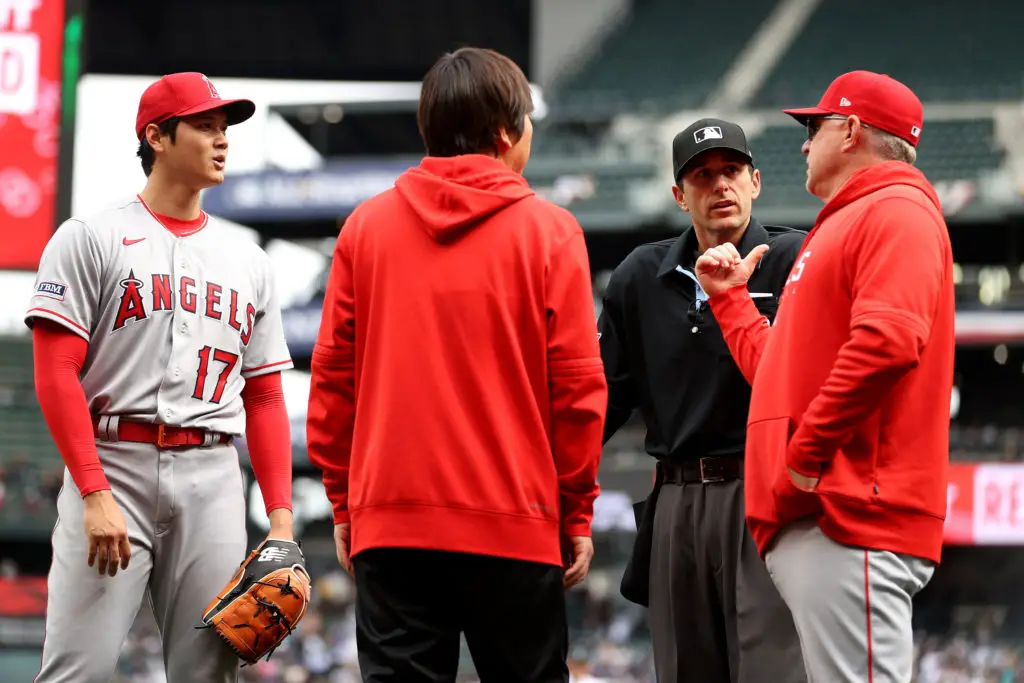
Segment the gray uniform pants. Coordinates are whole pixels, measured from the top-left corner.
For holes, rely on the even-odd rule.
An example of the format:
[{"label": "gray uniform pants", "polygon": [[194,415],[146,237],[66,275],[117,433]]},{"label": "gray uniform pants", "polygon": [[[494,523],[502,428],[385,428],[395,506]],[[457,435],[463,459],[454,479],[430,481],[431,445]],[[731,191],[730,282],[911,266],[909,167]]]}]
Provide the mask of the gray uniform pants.
[{"label": "gray uniform pants", "polygon": [[666,483],[661,489],[656,504],[651,558],[649,615],[658,683],[801,683],[806,680],[799,642],[791,616],[756,549],[745,522],[743,481],[734,480],[717,483]]},{"label": "gray uniform pants", "polygon": [[196,630],[206,606],[233,575],[246,553],[245,504],[236,448],[230,445],[160,451],[150,444],[98,442],[100,458],[117,503],[126,519],[132,553],[129,567],[113,577],[98,575],[96,567],[88,567],[81,495],[67,472],[57,503],[59,517],[53,533],[53,559],[48,578],[48,598],[41,670],[34,683],[107,683],[113,675],[120,651],[144,599],[150,599],[161,635],[168,683],[228,683],[236,680],[238,659],[210,629]]},{"label": "gray uniform pants", "polygon": [[913,666],[912,599],[930,580],[935,568],[934,563],[920,558],[841,545],[827,537],[813,520],[803,520],[785,527],[766,556],[767,568],[792,612],[801,641],[804,660],[811,683],[911,683]]}]

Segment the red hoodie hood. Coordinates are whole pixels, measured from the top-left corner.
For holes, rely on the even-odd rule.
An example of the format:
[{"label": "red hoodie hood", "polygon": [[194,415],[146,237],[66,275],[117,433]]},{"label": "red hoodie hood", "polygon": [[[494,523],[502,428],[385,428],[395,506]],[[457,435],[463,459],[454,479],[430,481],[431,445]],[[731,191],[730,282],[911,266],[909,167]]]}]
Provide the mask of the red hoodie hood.
[{"label": "red hoodie hood", "polygon": [[396,191],[409,205],[419,218],[422,227],[438,242],[451,241],[478,224],[484,219],[513,203],[534,194],[523,176],[515,172],[497,159],[481,155],[463,155],[452,157],[425,157],[418,166],[405,171],[395,182]]},{"label": "red hoodie hood", "polygon": [[941,203],[934,189],[920,170],[908,164],[897,161],[890,161],[870,166],[855,172],[833,197],[827,202],[818,215],[816,225],[820,225],[833,213],[855,201],[877,191],[893,185],[907,185],[921,190],[941,213]]}]

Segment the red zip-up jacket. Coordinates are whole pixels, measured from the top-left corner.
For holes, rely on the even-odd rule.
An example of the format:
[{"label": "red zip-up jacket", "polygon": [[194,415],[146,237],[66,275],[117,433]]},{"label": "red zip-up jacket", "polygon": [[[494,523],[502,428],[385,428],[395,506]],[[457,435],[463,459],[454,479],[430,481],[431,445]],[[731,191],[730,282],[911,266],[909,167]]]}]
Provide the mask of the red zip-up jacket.
[{"label": "red zip-up jacket", "polygon": [[[791,272],[772,328],[761,318],[744,287],[736,287],[709,300],[735,361],[752,385],[745,460],[746,515],[749,527],[763,557],[781,528],[799,518],[816,514],[821,531],[838,543],[902,553],[940,562],[947,492],[949,413],[954,357],[954,287],[951,245],[936,193],[919,170],[900,162],[888,162],[857,171],[823,208]],[[802,492],[792,484],[787,468],[821,480],[813,493]]]},{"label": "red zip-up jacket", "polygon": [[309,458],[321,471],[336,523],[351,521],[351,556],[375,547],[401,547],[473,553],[562,565],[561,536],[590,536],[607,393],[599,347],[588,258],[581,228],[570,213],[534,195],[524,178],[496,160],[479,154],[446,158],[428,158],[396,179],[395,187],[361,204],[345,223],[336,244],[312,366],[307,435]]}]

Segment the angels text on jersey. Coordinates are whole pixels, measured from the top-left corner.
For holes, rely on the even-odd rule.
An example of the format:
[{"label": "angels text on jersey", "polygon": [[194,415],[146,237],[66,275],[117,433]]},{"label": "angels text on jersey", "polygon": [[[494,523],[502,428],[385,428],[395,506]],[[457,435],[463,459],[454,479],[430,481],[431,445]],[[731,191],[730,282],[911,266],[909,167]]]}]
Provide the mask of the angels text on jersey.
[{"label": "angels text on jersey", "polygon": [[[182,275],[172,279],[172,275],[164,273],[154,273],[147,276],[145,281],[136,277],[132,267],[126,277],[119,282],[122,291],[111,331],[116,332],[131,322],[140,323],[161,312],[171,313],[176,307],[187,313],[223,322],[238,333],[243,346],[248,345],[256,318],[256,308],[251,301],[241,301],[239,291],[208,280],[200,293],[195,277]],[[151,296],[144,296],[148,280]]]}]

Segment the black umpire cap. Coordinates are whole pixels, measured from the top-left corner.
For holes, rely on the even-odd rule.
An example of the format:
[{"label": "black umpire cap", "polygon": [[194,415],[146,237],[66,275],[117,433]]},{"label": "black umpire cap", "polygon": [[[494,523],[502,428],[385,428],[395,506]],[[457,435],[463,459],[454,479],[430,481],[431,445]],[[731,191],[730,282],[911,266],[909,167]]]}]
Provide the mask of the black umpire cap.
[{"label": "black umpire cap", "polygon": [[744,131],[739,125],[719,119],[706,118],[697,121],[675,136],[672,146],[674,179],[677,183],[686,166],[699,154],[712,149],[727,149],[737,152],[746,158],[749,163],[754,163]]}]

